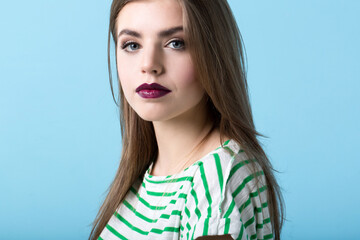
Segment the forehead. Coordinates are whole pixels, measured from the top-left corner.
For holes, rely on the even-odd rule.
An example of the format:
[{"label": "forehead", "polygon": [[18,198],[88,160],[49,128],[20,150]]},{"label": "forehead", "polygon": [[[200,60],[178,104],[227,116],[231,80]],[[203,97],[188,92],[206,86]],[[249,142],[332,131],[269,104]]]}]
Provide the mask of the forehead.
[{"label": "forehead", "polygon": [[170,27],[179,26],[183,26],[183,18],[182,9],[180,4],[178,0],[135,0],[125,5],[120,12],[116,20],[117,29],[118,33],[122,28],[128,28],[147,31],[158,30],[162,30]]}]

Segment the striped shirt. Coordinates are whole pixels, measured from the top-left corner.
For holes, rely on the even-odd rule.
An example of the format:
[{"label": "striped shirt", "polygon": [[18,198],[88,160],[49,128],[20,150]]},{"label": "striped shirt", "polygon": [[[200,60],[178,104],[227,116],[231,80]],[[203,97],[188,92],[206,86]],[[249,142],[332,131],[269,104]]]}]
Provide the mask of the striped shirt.
[{"label": "striped shirt", "polygon": [[[234,140],[229,140],[220,147],[211,152],[178,174],[167,176],[150,176],[151,166],[146,172],[143,179],[139,179],[132,187],[121,205],[111,218],[98,239],[110,240],[129,239],[141,240],[146,239],[195,239],[200,236],[213,235],[222,235],[231,234],[233,239],[273,239],[272,229],[267,200],[266,189],[264,174],[259,166],[256,172],[251,171],[249,167],[251,162],[258,166],[255,160],[249,158]],[[259,177],[260,181],[257,189],[255,177]]]}]

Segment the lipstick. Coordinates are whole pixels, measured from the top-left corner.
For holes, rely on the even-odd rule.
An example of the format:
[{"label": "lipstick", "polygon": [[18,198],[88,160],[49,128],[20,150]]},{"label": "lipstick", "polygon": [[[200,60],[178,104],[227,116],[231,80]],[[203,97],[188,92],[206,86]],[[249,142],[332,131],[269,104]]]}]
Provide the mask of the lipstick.
[{"label": "lipstick", "polygon": [[145,83],[136,88],[136,92],[143,98],[159,98],[171,92],[171,90],[170,90],[165,87],[161,85],[156,83],[148,84]]}]

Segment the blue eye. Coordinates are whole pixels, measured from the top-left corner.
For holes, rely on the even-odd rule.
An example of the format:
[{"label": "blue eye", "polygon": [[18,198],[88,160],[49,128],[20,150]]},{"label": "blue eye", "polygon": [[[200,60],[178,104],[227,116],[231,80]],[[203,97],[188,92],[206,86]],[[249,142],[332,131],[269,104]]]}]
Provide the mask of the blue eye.
[{"label": "blue eye", "polygon": [[169,47],[174,49],[181,50],[185,48],[185,44],[184,41],[180,40],[175,40],[171,41],[168,45]]},{"label": "blue eye", "polygon": [[130,52],[138,50],[140,48],[139,44],[138,44],[135,42],[127,42],[122,45],[122,49],[124,49],[126,51]]}]

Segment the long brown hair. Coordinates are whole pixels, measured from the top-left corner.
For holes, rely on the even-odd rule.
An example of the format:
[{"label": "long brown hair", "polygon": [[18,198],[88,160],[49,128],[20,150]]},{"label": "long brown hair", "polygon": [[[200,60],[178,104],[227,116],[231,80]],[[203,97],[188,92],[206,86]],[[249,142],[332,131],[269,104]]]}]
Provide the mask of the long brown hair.
[{"label": "long brown hair", "polygon": [[[226,0],[179,0],[183,10],[186,45],[190,52],[195,66],[198,81],[202,84],[208,97],[208,111],[213,120],[215,127],[219,129],[221,138],[227,137],[238,142],[249,156],[254,157],[262,168],[267,182],[268,203],[275,239],[280,239],[280,233],[283,222],[283,204],[281,192],[273,173],[273,169],[257,138],[260,134],[255,130],[248,94],[243,44],[241,36],[232,12]],[[94,222],[89,239],[97,239],[111,217],[123,200],[131,186],[137,178],[142,177],[149,165],[156,159],[158,148],[152,123],[141,119],[128,104],[120,86],[119,89],[119,103],[122,140],[122,155],[119,167],[109,190],[108,194],[101,207]],[[111,7],[108,41],[108,62],[110,83],[113,97],[116,102],[111,74],[110,59],[110,51],[111,35],[117,47],[116,24],[117,16],[121,10],[130,0],[113,0]]]}]

